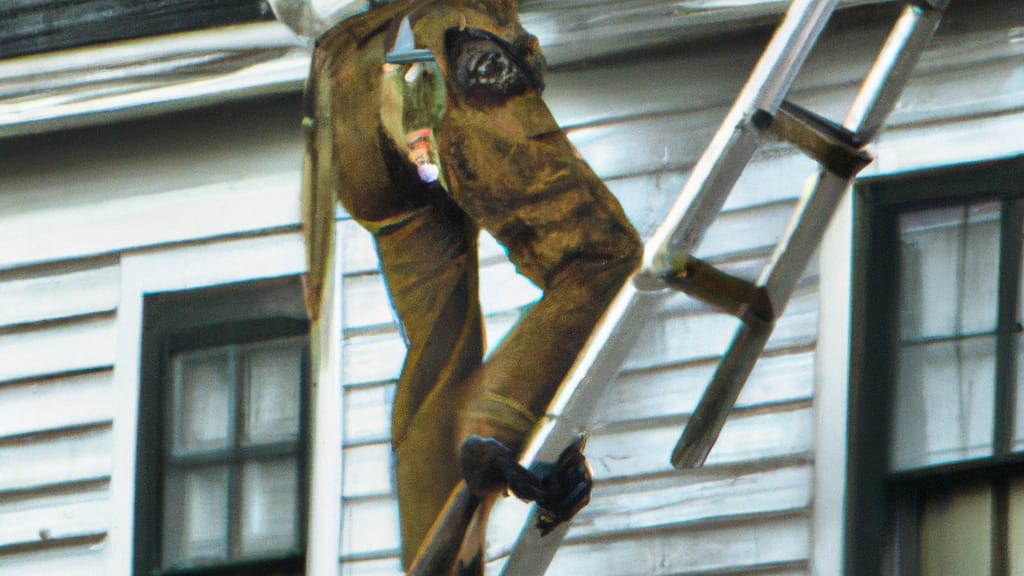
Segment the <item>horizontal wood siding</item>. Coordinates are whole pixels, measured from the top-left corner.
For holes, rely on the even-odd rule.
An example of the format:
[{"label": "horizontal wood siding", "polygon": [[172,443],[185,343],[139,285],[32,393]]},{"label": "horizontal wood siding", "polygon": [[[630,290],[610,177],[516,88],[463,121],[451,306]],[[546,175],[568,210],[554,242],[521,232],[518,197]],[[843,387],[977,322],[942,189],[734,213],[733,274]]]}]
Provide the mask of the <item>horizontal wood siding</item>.
[{"label": "horizontal wood siding", "polygon": [[[597,482],[592,503],[581,512],[550,569],[550,574],[810,574],[811,519],[814,479],[814,358],[818,319],[817,266],[813,259],[702,471],[678,472],[669,466],[669,454],[738,323],[683,296],[667,295],[598,408],[587,449]],[[696,45],[552,73],[546,98],[579,150],[608,184],[642,234],[648,236],[662,219],[760,52],[758,37],[729,47]],[[346,460],[345,505],[351,521],[374,527],[372,534],[347,526],[343,550],[344,574],[399,574],[394,500],[390,494],[389,408],[404,349],[392,319],[369,236],[347,222],[345,263],[346,279]],[[755,279],[785,228],[814,164],[787,145],[769,142],[757,154],[697,253],[744,278]],[[1006,91],[1007,52],[1019,57],[1020,47],[988,40],[985,33],[964,29],[941,41],[922,63],[922,84],[912,86],[891,124],[910,133],[941,117],[970,117],[979,107],[1014,112],[1023,99],[976,94],[960,99],[937,99],[935,85],[957,84],[966,93],[971,86],[956,73],[977,58],[993,95]],[[859,78],[884,35],[881,27],[842,26],[830,32],[829,49],[815,54],[793,98],[835,116],[851,100]],[[484,288],[488,326],[514,317],[514,311],[538,296],[535,287],[508,284],[513,268],[485,244],[483,285],[496,278],[494,291]],[[518,532],[519,503],[509,499],[496,510],[489,541],[491,568],[496,574]],[[950,45],[987,45],[983,53],[956,52]]]},{"label": "horizontal wood siding", "polygon": [[[115,525],[125,526],[128,518],[114,518],[116,507],[111,487],[115,464],[115,416],[121,414],[115,380],[118,357],[127,348],[119,339],[119,313],[124,277],[122,257],[143,255],[156,275],[162,270],[189,266],[189,255],[223,258],[235,252],[222,274],[237,277],[239,268],[257,268],[269,258],[301,261],[301,242],[297,242],[299,158],[297,127],[266,130],[256,152],[238,136],[241,129],[204,111],[191,120],[151,121],[108,135],[97,129],[64,142],[61,138],[22,141],[17,147],[5,141],[0,146],[13,152],[0,157],[0,172],[5,173],[0,197],[0,383],[0,575],[127,575],[128,566],[110,564],[110,534]],[[255,106],[282,118],[298,112],[272,103]],[[174,137],[179,143],[146,144],[153,132]],[[244,248],[260,244],[262,263],[255,263]],[[252,117],[238,118],[248,135]],[[187,166],[192,171],[172,179]],[[195,127],[184,131],[178,123]],[[138,180],[143,173],[155,178]]]},{"label": "horizontal wood siding", "polygon": [[104,573],[103,541],[111,524],[109,483],[113,467],[112,427],[115,401],[112,380],[116,344],[115,313],[118,298],[119,272],[116,264],[101,261],[74,263],[63,269],[0,276],[0,463],[0,574],[93,575]]},{"label": "horizontal wood siding", "polygon": [[[599,408],[587,450],[597,483],[592,504],[580,515],[549,573],[625,574],[738,573],[805,573],[809,547],[808,510],[811,502],[813,353],[817,316],[816,280],[812,269],[772,339],[768,360],[760,365],[714,451],[706,473],[680,474],[669,467],[669,452],[735,328],[737,322],[680,295],[668,295]],[[722,58],[712,53],[696,55],[663,54],[609,65],[629,78],[627,83],[601,66],[551,76],[552,108],[570,118],[569,137],[616,194],[643,235],[649,235],[668,208],[743,79],[744,69],[716,68],[708,84],[694,84],[693,93],[715,86],[697,99],[658,80],[674,67],[693,68],[695,62]],[[369,234],[350,221],[343,222],[345,284],[345,408],[343,574],[399,574],[396,506],[391,487],[392,456],[389,441],[389,405],[404,357],[404,344],[396,327]],[[742,275],[755,277],[787,224],[800,189],[787,175],[808,172],[810,162],[775,144],[759,154],[746,181],[728,203],[726,215],[710,231],[701,253]],[[501,249],[485,236],[481,250],[481,285],[489,343],[492,347],[540,292],[516,274]],[[492,524],[489,554],[496,569],[519,529],[511,514],[500,507]],[[752,63],[758,52],[750,45],[733,59]],[[630,99],[636,84],[648,91],[642,98]],[[587,91],[607,81],[606,89]],[[629,85],[620,94],[612,86]]]},{"label": "horizontal wood siding", "polygon": [[[0,399],[0,574],[124,575],[124,564],[107,565],[110,536],[125,519],[112,517],[112,473],[120,464],[114,461],[117,359],[132,343],[118,340],[124,275],[132,259],[147,259],[136,275],[182,265],[188,254],[239,254],[226,278],[235,278],[255,257],[235,247],[263,241],[283,260],[298,261],[298,188],[301,157],[297,98],[253,102],[111,128],[0,143]],[[580,512],[549,574],[809,575],[814,471],[815,370],[846,368],[815,366],[818,314],[818,276],[812,261],[703,470],[679,472],[668,466],[669,454],[735,329],[737,322],[681,295],[663,295],[657,312],[599,405],[587,450],[597,481],[591,506]],[[549,77],[547,99],[575,145],[615,193],[642,234],[649,237],[674,199],[756,59],[767,36],[758,31],[723,43],[707,41],[557,69]],[[341,568],[345,576],[400,575],[397,509],[391,485],[390,404],[405,352],[377,266],[371,237],[350,219],[341,221],[344,322]],[[935,43],[878,145],[869,172],[939,161],[962,161],[996,155],[1024,129],[1024,41],[988,2],[986,16],[955,22]],[[760,151],[697,252],[743,278],[757,277],[789,219],[811,164],[784,144],[770,143]],[[853,96],[852,80],[864,69],[879,34],[873,24],[838,29],[823,52],[814,54],[794,99],[834,114]],[[489,343],[492,350],[540,292],[517,274],[498,244],[486,234],[481,241],[481,280]],[[491,568],[500,568],[520,526],[509,521],[520,504],[508,499],[496,510],[489,545]],[[601,2],[592,9],[648,21],[664,2]],[[533,14],[565,15],[559,3],[533,2]],[[595,20],[587,29],[612,26]]]}]

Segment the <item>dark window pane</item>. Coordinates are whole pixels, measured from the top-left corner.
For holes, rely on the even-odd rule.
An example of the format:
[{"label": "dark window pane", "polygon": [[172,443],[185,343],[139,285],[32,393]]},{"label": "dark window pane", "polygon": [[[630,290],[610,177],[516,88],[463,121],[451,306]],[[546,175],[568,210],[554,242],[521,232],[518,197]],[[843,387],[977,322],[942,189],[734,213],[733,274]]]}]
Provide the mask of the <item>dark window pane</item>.
[{"label": "dark window pane", "polygon": [[980,337],[971,339],[904,346],[900,351],[898,377],[894,400],[890,465],[894,471],[991,455],[994,406],[995,352],[995,337]]},{"label": "dark window pane", "polygon": [[985,203],[975,205],[941,208],[903,214],[900,219],[901,249],[901,331],[905,340],[995,331],[996,323],[999,253],[999,203]]},{"label": "dark window pane", "polygon": [[164,525],[164,567],[184,566],[222,561],[228,558],[228,470],[226,466],[212,466],[203,468],[177,471],[170,474],[165,488]]},{"label": "dark window pane", "polygon": [[297,508],[298,479],[296,462],[292,459],[252,462],[244,465],[242,471],[242,538],[241,545],[243,556],[257,556],[294,550],[298,544],[297,538],[299,523]]},{"label": "dark window pane", "polygon": [[1009,566],[1008,575],[1013,576],[1024,576],[1024,479],[1018,479],[1010,483],[1008,519],[1008,558]]},{"label": "dark window pane", "polygon": [[243,357],[244,376],[243,385],[243,441],[247,444],[267,443],[293,440],[297,438],[299,427],[300,383],[302,363],[301,343],[295,340],[283,340],[249,347]]},{"label": "dark window pane", "polygon": [[222,448],[230,444],[230,399],[232,387],[228,356],[225,349],[212,352],[198,352],[180,355],[176,363],[178,391],[175,395],[177,404],[174,408],[176,422],[175,453]]},{"label": "dark window pane", "polygon": [[938,490],[925,496],[920,524],[920,563],[922,576],[958,576],[991,574],[992,542],[992,502],[991,489],[988,484],[974,484],[946,490]]}]

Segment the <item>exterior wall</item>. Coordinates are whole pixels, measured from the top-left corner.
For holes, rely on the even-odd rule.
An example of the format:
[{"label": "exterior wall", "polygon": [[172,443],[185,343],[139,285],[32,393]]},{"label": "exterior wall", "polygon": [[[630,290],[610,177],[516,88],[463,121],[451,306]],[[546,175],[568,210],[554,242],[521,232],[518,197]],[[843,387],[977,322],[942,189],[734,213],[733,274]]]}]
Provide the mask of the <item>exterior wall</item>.
[{"label": "exterior wall", "polygon": [[284,100],[176,116],[106,129],[95,129],[0,142],[1,203],[0,228],[0,536],[0,574],[128,574],[131,556],[134,468],[142,297],[145,293],[301,273],[305,258],[298,228],[298,184],[301,153],[297,97]]},{"label": "exterior wall", "polygon": [[[301,150],[297,98],[289,97],[125,124],[0,142],[0,574],[128,574],[130,562],[137,357],[141,294],[302,271],[297,202]],[[676,472],[667,464],[670,452],[736,323],[678,295],[668,295],[601,404],[587,450],[598,481],[592,503],[577,519],[549,574],[838,574],[840,552],[844,395],[848,246],[841,216],[820,258],[808,271],[703,471]],[[673,199],[757,57],[767,35],[756,33],[557,69],[549,77],[548,102],[582,153],[617,194],[643,235],[649,235]],[[995,2],[954,19],[930,50],[875,152],[874,174],[1024,153],[1024,68],[1018,18],[1006,17],[1013,9]],[[343,574],[399,574],[396,512],[391,490],[388,405],[404,352],[385,296],[369,237],[349,220],[340,227],[343,408],[341,553]],[[783,146],[770,143],[758,154],[699,253],[745,277],[754,277],[783,229],[811,164]],[[878,25],[864,22],[836,30],[800,80],[795,100],[837,117],[881,39]],[[515,274],[496,243],[484,241],[482,287],[490,343],[496,343],[539,292]],[[497,568],[520,528],[500,520],[514,511],[499,510],[492,526],[489,555]]]}]

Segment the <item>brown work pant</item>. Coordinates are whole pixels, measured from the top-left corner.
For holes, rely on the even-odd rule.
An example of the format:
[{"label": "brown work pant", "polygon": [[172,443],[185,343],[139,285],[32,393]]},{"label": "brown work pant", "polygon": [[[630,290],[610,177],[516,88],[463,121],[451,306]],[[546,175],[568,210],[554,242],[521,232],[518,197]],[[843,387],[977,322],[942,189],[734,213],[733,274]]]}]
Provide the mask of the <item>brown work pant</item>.
[{"label": "brown work pant", "polygon": [[[640,258],[642,244],[614,197],[575,151],[534,89],[499,102],[480,103],[466,96],[447,76],[447,108],[437,136],[446,189],[437,184],[424,184],[382,126],[380,107],[383,58],[400,18],[410,14],[418,45],[432,50],[444,75],[448,73],[443,35],[447,29],[470,27],[488,31],[513,43],[524,38],[512,0],[404,0],[342,23],[318,42],[311,95],[319,101],[316,129],[333,131],[330,157],[340,200],[351,215],[373,233],[387,285],[408,340],[408,352],[394,399],[392,432],[396,461],[404,564],[408,566],[451,491],[461,478],[456,454],[463,439],[471,434],[497,438],[519,451],[602,314]],[[490,231],[507,249],[518,270],[543,289],[543,295],[483,365],[484,339],[478,293],[477,227]]]}]

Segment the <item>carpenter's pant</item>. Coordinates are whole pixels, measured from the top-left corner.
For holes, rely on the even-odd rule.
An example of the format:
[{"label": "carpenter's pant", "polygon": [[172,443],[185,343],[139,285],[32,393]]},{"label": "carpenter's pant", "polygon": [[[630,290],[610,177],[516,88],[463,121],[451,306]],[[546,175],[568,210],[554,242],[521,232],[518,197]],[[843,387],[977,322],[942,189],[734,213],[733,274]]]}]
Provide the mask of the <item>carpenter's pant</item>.
[{"label": "carpenter's pant", "polygon": [[[410,345],[393,403],[393,433],[401,521],[403,561],[407,567],[460,475],[456,454],[463,438],[470,434],[497,438],[519,451],[601,315],[639,260],[642,245],[616,200],[571,146],[540,98],[541,59],[535,40],[520,28],[514,0],[402,0],[341,23],[318,41],[308,98],[316,99],[315,130],[332,130],[330,160],[339,198],[350,214],[374,234],[384,276]],[[433,51],[444,86],[445,110],[435,130],[443,181],[425,185],[388,127],[387,93],[382,76],[384,54],[404,16],[409,16],[418,46]],[[543,289],[543,295],[482,366],[483,335],[478,293],[477,248],[478,226],[490,231],[506,248],[517,269]]]}]

